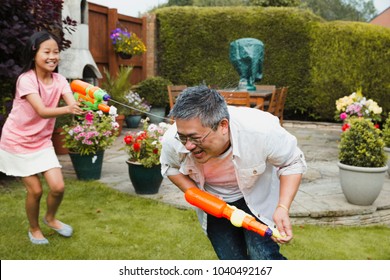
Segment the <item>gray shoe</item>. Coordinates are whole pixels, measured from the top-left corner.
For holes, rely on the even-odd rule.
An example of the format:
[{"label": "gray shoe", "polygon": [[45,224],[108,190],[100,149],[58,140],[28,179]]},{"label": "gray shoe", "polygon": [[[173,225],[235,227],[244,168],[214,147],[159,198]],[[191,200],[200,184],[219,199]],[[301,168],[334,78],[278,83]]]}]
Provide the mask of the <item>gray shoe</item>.
[{"label": "gray shoe", "polygon": [[60,222],[61,228],[57,229],[53,227],[51,227],[48,223],[45,218],[43,218],[43,222],[49,227],[54,230],[59,234],[62,236],[67,237],[71,237],[73,232],[73,228],[69,225],[66,224],[59,221],[58,220],[59,224]]},{"label": "gray shoe", "polygon": [[33,237],[33,236],[30,231],[28,231],[28,235],[31,242],[32,243],[38,245],[42,245],[49,244],[49,241],[45,238],[40,239]]}]

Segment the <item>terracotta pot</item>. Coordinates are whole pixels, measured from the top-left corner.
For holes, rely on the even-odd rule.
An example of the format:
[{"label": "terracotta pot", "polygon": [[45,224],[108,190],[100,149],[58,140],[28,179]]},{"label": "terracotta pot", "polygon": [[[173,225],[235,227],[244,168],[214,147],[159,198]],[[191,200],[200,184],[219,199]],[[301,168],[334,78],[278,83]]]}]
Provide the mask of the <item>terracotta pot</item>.
[{"label": "terracotta pot", "polygon": [[116,121],[119,125],[118,132],[118,136],[121,135],[122,129],[123,129],[123,125],[125,120],[125,116],[126,115],[120,114],[116,117]]},{"label": "terracotta pot", "polygon": [[65,135],[61,135],[61,134],[64,130],[61,128],[55,128],[52,135],[52,140],[55,151],[57,155],[61,155],[68,154],[68,149],[63,147],[64,142],[63,141],[64,137],[65,139]]}]

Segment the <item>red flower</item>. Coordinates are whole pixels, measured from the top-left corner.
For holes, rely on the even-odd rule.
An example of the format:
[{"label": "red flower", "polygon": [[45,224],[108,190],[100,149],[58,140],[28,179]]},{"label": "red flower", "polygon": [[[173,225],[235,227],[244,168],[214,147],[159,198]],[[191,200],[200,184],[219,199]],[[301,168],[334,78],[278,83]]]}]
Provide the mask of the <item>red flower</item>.
[{"label": "red flower", "polygon": [[133,137],[130,135],[126,135],[124,138],[124,142],[128,145],[130,145],[133,141]]},{"label": "red flower", "polygon": [[376,123],[375,125],[374,123],[374,127],[378,129],[380,128],[379,124]]},{"label": "red flower", "polygon": [[345,123],[342,127],[342,131],[345,131],[349,129],[350,128],[350,124],[349,123]]},{"label": "red flower", "polygon": [[140,140],[141,141],[147,138],[147,133],[148,132],[144,131],[138,135],[137,140]]},{"label": "red flower", "polygon": [[154,150],[153,148],[153,153],[156,154],[158,154],[159,150],[160,149],[156,148]]},{"label": "red flower", "polygon": [[139,152],[141,149],[141,143],[137,142],[136,141],[133,145],[134,151]]}]

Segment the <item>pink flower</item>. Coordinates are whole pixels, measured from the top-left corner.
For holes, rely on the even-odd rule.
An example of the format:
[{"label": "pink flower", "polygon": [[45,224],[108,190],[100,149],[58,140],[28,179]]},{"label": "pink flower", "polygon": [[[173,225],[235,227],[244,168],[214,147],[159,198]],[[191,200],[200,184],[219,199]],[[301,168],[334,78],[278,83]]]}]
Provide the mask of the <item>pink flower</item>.
[{"label": "pink flower", "polygon": [[93,113],[90,111],[86,114],[85,119],[87,124],[92,125],[93,123]]},{"label": "pink flower", "polygon": [[340,114],[340,119],[343,120],[344,120],[349,116],[344,112]]}]

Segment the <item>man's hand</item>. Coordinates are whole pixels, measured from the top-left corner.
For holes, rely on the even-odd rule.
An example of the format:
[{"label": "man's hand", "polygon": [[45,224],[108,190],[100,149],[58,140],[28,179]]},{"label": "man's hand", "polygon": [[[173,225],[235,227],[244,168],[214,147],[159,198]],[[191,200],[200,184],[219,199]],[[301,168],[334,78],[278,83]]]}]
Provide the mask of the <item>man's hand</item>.
[{"label": "man's hand", "polygon": [[288,242],[293,238],[293,234],[291,222],[289,216],[288,209],[283,208],[278,206],[275,211],[273,217],[273,219],[282,237],[283,238],[276,238],[272,237],[273,240],[278,243],[283,244]]}]

